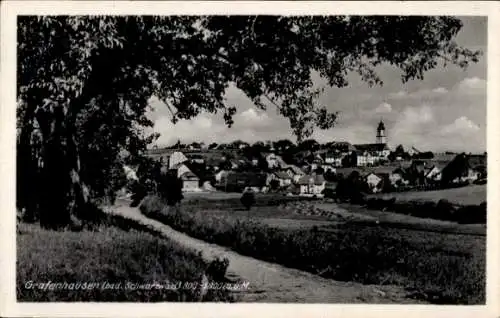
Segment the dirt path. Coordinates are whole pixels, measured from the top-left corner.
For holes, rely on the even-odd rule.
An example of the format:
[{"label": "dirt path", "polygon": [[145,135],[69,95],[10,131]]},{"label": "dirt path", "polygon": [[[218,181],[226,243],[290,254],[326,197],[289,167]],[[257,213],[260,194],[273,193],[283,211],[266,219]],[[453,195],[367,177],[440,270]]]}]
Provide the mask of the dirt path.
[{"label": "dirt path", "polygon": [[239,301],[246,302],[297,302],[320,303],[415,303],[418,301],[405,298],[405,293],[401,287],[391,286],[383,286],[363,285],[355,283],[341,282],[323,278],[316,275],[241,255],[227,248],[199,240],[177,231],[166,225],[142,215],[137,208],[132,208],[123,203],[117,203],[117,205],[107,208],[106,212],[120,215],[134,220],[146,226],[151,226],[160,231],[164,236],[186,248],[197,251],[201,251],[206,259],[210,260],[216,257],[224,257],[229,260],[228,279],[237,280],[249,282],[248,289],[238,293]]}]

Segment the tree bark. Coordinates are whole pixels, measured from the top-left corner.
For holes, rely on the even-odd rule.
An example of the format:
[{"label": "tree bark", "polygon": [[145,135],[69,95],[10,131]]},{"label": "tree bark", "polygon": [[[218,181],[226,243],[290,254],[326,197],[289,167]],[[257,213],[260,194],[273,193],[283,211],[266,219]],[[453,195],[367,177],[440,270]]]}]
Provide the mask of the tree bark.
[{"label": "tree bark", "polygon": [[33,222],[37,219],[38,200],[39,202],[37,189],[39,174],[38,157],[35,155],[32,143],[32,135],[34,131],[34,121],[35,117],[36,101],[31,98],[26,101],[26,107],[18,123],[18,128],[20,128],[20,134],[17,142],[16,167],[16,202],[17,208],[23,211],[23,220],[29,222]]},{"label": "tree bark", "polygon": [[64,147],[64,143],[62,131],[64,115],[61,107],[56,107],[52,113],[46,112],[40,112],[37,117],[42,133],[42,144],[44,164],[41,170],[41,183],[39,188],[41,193],[39,205],[40,225],[45,228],[56,229],[64,227],[70,223],[70,216],[68,206],[68,195],[67,191],[70,181]]}]

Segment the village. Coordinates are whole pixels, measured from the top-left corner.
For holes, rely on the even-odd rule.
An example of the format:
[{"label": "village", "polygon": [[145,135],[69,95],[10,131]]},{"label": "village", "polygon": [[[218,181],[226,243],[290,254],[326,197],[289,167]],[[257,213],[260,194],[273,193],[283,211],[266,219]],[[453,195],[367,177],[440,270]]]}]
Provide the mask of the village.
[{"label": "village", "polygon": [[[179,142],[171,147],[150,149],[147,156],[161,163],[163,167],[176,174],[182,181],[182,190],[186,193],[219,191],[226,192],[241,192],[249,188],[258,193],[279,192],[292,196],[324,197],[326,188],[334,191],[339,180],[355,174],[364,182],[368,193],[441,189],[449,187],[456,187],[474,183],[479,184],[486,184],[486,153],[480,154],[445,152],[440,153],[424,152],[412,147],[406,151],[401,144],[393,150],[388,147],[385,125],[381,120],[376,128],[375,143],[367,144],[352,144],[348,142],[332,142],[321,145],[314,140],[304,141],[298,146],[287,140],[274,142],[257,142],[252,145],[238,140],[229,144],[213,144],[193,143],[184,145]],[[132,167],[126,167],[131,178],[135,178]]]}]

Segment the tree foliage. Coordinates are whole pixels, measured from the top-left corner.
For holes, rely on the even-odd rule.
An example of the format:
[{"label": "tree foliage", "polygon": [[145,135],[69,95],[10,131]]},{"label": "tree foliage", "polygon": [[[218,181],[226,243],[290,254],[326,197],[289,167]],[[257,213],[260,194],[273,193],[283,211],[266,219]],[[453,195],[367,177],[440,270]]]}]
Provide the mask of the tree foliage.
[{"label": "tree foliage", "polygon": [[240,199],[241,202],[244,207],[248,210],[250,210],[252,206],[256,203],[255,193],[252,191],[251,190],[243,192],[242,196]]},{"label": "tree foliage", "polygon": [[225,102],[225,91],[232,82],[260,108],[274,107],[287,119],[299,142],[312,134],[314,127],[331,128],[337,116],[317,101],[323,89],[313,83],[313,76],[320,75],[330,86],[345,87],[349,73],[356,73],[370,85],[383,84],[376,71],[378,64],[391,64],[400,69],[402,80],[421,79],[426,71],[436,67],[440,62],[456,64],[463,67],[477,60],[480,53],[458,47],[453,39],[462,26],[460,20],[449,17],[302,16],[298,17],[263,16],[22,16],[18,18],[18,172],[18,205],[30,215],[38,211],[43,224],[55,227],[69,223],[69,214],[84,211],[87,204],[107,194],[113,187],[108,182],[119,170],[121,150],[126,149],[129,157],[141,156],[144,150],[157,136],[142,129],[153,125],[146,115],[149,108],[148,100],[153,96],[164,102],[171,113],[173,122],[194,117],[202,112],[221,113],[227,125],[232,126],[236,108]]}]

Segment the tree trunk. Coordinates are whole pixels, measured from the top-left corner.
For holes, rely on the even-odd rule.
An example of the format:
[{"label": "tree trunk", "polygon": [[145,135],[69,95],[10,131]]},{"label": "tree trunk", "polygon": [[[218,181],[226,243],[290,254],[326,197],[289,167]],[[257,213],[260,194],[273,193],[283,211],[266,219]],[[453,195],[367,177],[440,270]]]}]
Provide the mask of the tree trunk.
[{"label": "tree trunk", "polygon": [[41,193],[39,207],[40,223],[42,227],[53,229],[64,227],[70,223],[70,216],[68,206],[69,173],[67,160],[64,149],[64,142],[62,133],[63,121],[64,116],[60,107],[55,109],[53,113],[45,112],[40,112],[37,116],[37,120],[40,126],[42,133],[42,142],[43,166],[41,170],[41,183],[39,188]]},{"label": "tree trunk", "polygon": [[23,217],[24,221],[33,222],[37,219],[37,214],[39,195],[37,190],[39,174],[38,158],[35,153],[35,150],[32,144],[32,136],[34,129],[35,110],[37,105],[35,100],[31,98],[26,101],[26,105],[23,113],[17,124],[21,131],[17,143],[16,166],[16,204],[18,209],[24,212]]},{"label": "tree trunk", "polygon": [[33,158],[32,148],[30,143],[31,129],[26,128],[30,131],[23,130],[17,145],[17,155],[16,160],[17,164],[16,171],[17,178],[16,183],[16,202],[17,208],[23,211],[23,220],[27,222],[35,222],[37,215],[37,204],[38,200],[37,195],[36,186],[38,178],[38,171],[37,158]]}]

